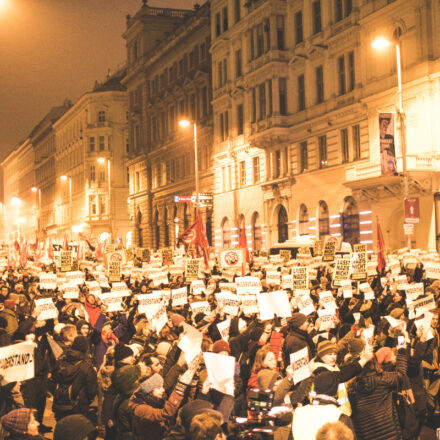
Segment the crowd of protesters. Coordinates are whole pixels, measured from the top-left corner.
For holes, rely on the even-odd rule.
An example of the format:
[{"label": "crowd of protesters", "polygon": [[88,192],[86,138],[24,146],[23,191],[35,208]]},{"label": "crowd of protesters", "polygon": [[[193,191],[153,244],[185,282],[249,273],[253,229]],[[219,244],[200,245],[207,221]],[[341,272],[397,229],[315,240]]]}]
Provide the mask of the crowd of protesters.
[{"label": "crowd of protesters", "polygon": [[[40,288],[38,272],[21,267],[5,270],[0,281],[0,346],[4,347],[26,341],[34,344],[34,377],[21,382],[7,382],[1,371],[0,402],[1,436],[10,439],[42,439],[50,435],[56,440],[80,440],[97,437],[112,440],[168,440],[238,438],[236,418],[255,418],[248,404],[253,389],[273,391],[273,411],[280,408],[284,423],[273,422],[272,430],[274,439],[369,439],[373,440],[416,439],[424,427],[437,428],[440,418],[440,339],[438,327],[440,281],[427,278],[420,257],[423,252],[413,252],[419,263],[405,267],[403,258],[399,269],[391,271],[386,267],[366,279],[375,294],[369,301],[354,280],[351,284],[352,295],[346,295],[333,282],[333,263],[322,263],[319,257],[312,260],[317,274],[309,280],[309,292],[315,311],[303,314],[294,289],[287,289],[291,310],[290,317],[261,321],[259,314],[244,314],[241,307],[237,316],[227,316],[215,297],[224,282],[233,285],[228,274],[227,280],[218,263],[202,273],[205,290],[193,296],[183,274],[168,274],[168,283],[155,288],[147,276],[136,280],[127,275],[121,277],[132,293],[123,299],[123,310],[109,313],[97,294],[90,293],[86,283],[80,285],[79,299],[64,299],[62,287],[50,290]],[[176,307],[167,302],[167,322],[158,333],[146,315],[138,313],[137,295],[188,286],[188,302],[208,300],[211,312],[194,314],[189,304]],[[203,335],[201,351],[235,358],[234,381],[221,391],[213,387],[202,355],[197,356],[187,365],[185,353],[179,347],[187,323]],[[405,285],[423,283],[424,291],[420,298],[434,295],[436,306],[426,315],[432,318],[429,326],[416,325],[418,319],[410,313],[405,292],[394,280],[403,273],[407,278]],[[336,304],[332,327],[323,331],[318,313],[324,306],[320,293],[330,290]],[[307,348],[309,373],[302,381],[295,380],[290,355]],[[266,284],[266,265],[259,256],[258,264],[251,262],[246,268],[246,275],[260,278],[262,292],[277,291],[280,286]],[[58,311],[58,319],[39,320],[33,301],[43,297],[51,297]],[[97,280],[96,262],[81,267],[87,281]],[[44,415],[50,409],[54,415],[56,426],[45,426]],[[278,260],[271,268],[287,274],[291,269]],[[217,324],[230,318],[229,330],[221,334]],[[60,272],[53,264],[41,267],[42,272]],[[143,265],[136,258],[133,266]],[[374,327],[374,334],[366,335]]]}]

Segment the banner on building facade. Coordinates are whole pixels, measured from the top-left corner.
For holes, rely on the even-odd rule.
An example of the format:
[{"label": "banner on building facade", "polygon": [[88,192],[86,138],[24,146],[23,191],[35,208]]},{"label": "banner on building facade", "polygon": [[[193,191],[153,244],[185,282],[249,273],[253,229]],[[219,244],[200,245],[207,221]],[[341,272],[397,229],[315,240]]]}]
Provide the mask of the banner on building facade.
[{"label": "banner on building facade", "polygon": [[396,163],[396,159],[394,137],[394,115],[391,113],[379,113],[380,154],[381,162],[381,172],[382,176],[392,176],[397,172]]}]

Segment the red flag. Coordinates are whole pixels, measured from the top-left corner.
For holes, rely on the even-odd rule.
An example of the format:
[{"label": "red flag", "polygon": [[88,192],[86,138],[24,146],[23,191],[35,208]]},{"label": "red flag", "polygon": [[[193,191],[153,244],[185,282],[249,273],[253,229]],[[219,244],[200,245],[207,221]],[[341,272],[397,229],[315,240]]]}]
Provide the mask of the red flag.
[{"label": "red flag", "polygon": [[14,244],[15,250],[19,252],[20,252],[20,245],[18,241],[16,240],[18,239],[15,239]]},{"label": "red flag", "polygon": [[97,247],[96,245],[95,257],[97,260],[103,258],[103,250],[101,242],[98,242]]},{"label": "red flag", "polygon": [[64,237],[63,246],[63,250],[69,250],[68,239],[67,240],[67,235],[65,232]]},{"label": "red flag", "polygon": [[54,253],[52,244],[51,239],[52,238],[48,238],[48,244],[47,248],[48,258],[54,260]]},{"label": "red flag", "polygon": [[385,246],[383,237],[381,229],[378,218],[377,219],[377,255],[378,264],[377,266],[380,273],[381,273],[383,269],[386,265],[385,254]]},{"label": "red flag", "polygon": [[84,260],[85,258],[85,251],[84,242],[82,241],[80,241],[78,245],[77,258],[78,262],[80,262]]},{"label": "red flag", "polygon": [[20,264],[22,267],[26,267],[28,254],[27,249],[27,243],[28,242],[24,241],[21,248],[20,255]]},{"label": "red flag", "polygon": [[239,248],[243,249],[245,253],[246,258],[242,265],[242,276],[245,276],[245,272],[246,262],[250,264],[250,259],[249,252],[247,244],[246,231],[245,222],[243,219],[243,223],[240,235],[239,242]]},{"label": "red flag", "polygon": [[209,265],[208,261],[209,249],[209,245],[206,234],[205,227],[203,223],[201,215],[199,210],[197,210],[196,218],[195,222],[180,235],[177,240],[177,245],[184,244],[194,244],[197,252],[197,256],[203,255],[205,264],[208,269]]}]

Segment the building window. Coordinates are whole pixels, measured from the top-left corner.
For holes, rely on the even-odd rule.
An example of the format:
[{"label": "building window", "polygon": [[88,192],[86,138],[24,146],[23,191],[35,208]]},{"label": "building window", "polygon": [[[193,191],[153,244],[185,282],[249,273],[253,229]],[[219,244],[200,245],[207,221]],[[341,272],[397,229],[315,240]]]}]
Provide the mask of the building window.
[{"label": "building window", "polygon": [[299,234],[300,236],[309,235],[309,214],[306,205],[302,204],[301,204],[300,208],[299,217]]},{"label": "building window", "polygon": [[288,110],[287,99],[287,79],[285,78],[279,78],[279,107],[280,115],[287,115]]},{"label": "building window", "polygon": [[126,149],[126,153],[129,153],[130,151],[130,145],[128,137],[125,142]]},{"label": "building window", "polygon": [[101,196],[103,195],[99,196],[100,214],[102,215],[106,215],[107,213],[107,212],[106,206],[107,208],[106,200],[106,196]]},{"label": "building window", "polygon": [[256,43],[257,47],[256,48],[256,56],[259,57],[264,54],[264,40],[263,29],[263,25],[261,22],[256,28]]},{"label": "building window", "polygon": [[241,49],[238,49],[235,53],[235,62],[236,78],[238,78],[242,76],[242,62]]},{"label": "building window", "polygon": [[284,206],[280,206],[278,213],[278,220],[277,224],[278,234],[278,243],[282,243],[288,240],[288,215],[286,210]]},{"label": "building window", "polygon": [[275,151],[274,164],[274,178],[279,178],[281,175],[282,165],[281,160],[282,162],[281,155],[281,150],[277,150]]},{"label": "building window", "polygon": [[95,137],[90,137],[89,140],[89,148],[90,152],[94,152],[95,150]]},{"label": "building window", "polygon": [[99,136],[99,151],[104,151],[105,149],[105,137],[103,136]]},{"label": "building window", "polygon": [[261,225],[259,219],[259,213],[255,212],[252,217],[251,223],[252,231],[252,239],[253,249],[256,251],[260,250],[262,245],[262,240]]},{"label": "building window", "polygon": [[221,32],[221,18],[220,13],[216,13],[215,18],[215,33],[216,37],[220,36]]},{"label": "building window", "polygon": [[319,204],[319,216],[318,220],[319,226],[319,239],[320,239],[330,234],[329,219],[329,214],[328,207],[325,201],[320,201]]},{"label": "building window", "polygon": [[348,53],[348,91],[350,91],[354,89],[355,85],[355,68],[354,53],[353,51]]},{"label": "building window", "polygon": [[353,160],[357,160],[361,158],[361,154],[360,135],[360,129],[359,125],[354,125],[356,126],[352,126],[352,132],[353,152]]},{"label": "building window", "polygon": [[140,190],[140,174],[139,172],[135,172],[135,192],[139,192]]},{"label": "building window", "polygon": [[130,176],[129,167],[126,167],[126,181],[129,186],[130,183]]},{"label": "building window", "polygon": [[224,7],[222,10],[222,14],[223,32],[224,32],[228,30],[228,11],[227,7]]},{"label": "building window", "polygon": [[300,143],[300,171],[301,173],[307,170],[308,168],[308,146],[307,141],[304,141]]},{"label": "building window", "polygon": [[316,79],[316,85],[317,103],[322,103],[324,100],[324,84],[323,71],[323,67],[322,65],[317,67],[315,71]]},{"label": "building window", "polygon": [[241,161],[239,165],[240,177],[240,182],[241,186],[245,186],[246,184],[246,163],[245,161]]},{"label": "building window", "polygon": [[241,16],[240,3],[241,0],[234,0],[234,23],[236,23],[240,20]]},{"label": "building window", "polygon": [[106,112],[104,111],[99,111],[98,114],[98,122],[100,122],[101,123],[106,121]]},{"label": "building window", "polygon": [[296,13],[295,14],[294,23],[295,21],[295,43],[298,44],[303,42],[303,19],[302,12],[301,10]]},{"label": "building window", "polygon": [[259,118],[260,120],[265,118],[266,116],[266,98],[265,83],[263,83],[258,86],[259,102]]},{"label": "building window", "polygon": [[221,224],[222,234],[222,247],[226,249],[230,247],[231,243],[231,231],[228,218],[224,218]]},{"label": "building window", "polygon": [[161,164],[157,164],[156,167],[156,179],[157,187],[161,186],[162,182],[162,168]]},{"label": "building window", "polygon": [[252,122],[256,122],[256,89],[255,87],[251,89],[251,93],[252,109]]},{"label": "building window", "polygon": [[352,0],[335,0],[335,17],[336,21],[339,21],[346,17],[348,17],[352,12],[353,7],[353,3]]},{"label": "building window", "polygon": [[204,117],[208,114],[208,94],[207,87],[202,87],[201,92],[201,116]]},{"label": "building window", "polygon": [[95,167],[94,165],[90,165],[89,172],[89,179],[91,182],[95,182],[95,176],[96,178],[95,171]]},{"label": "building window", "polygon": [[325,135],[318,137],[319,155],[319,168],[325,168],[327,165],[327,140],[326,135]]},{"label": "building window", "polygon": [[244,131],[244,121],[243,104],[239,104],[238,106],[237,104],[237,135],[242,135]]},{"label": "building window", "polygon": [[339,57],[338,57],[337,61],[338,71],[338,85],[339,89],[338,91],[339,95],[342,95],[346,93],[346,84],[345,63],[345,59],[343,55]]},{"label": "building window", "polygon": [[263,24],[264,36],[264,40],[265,52],[269,51],[270,49],[270,22],[268,18],[265,18]]},{"label": "building window", "polygon": [[168,116],[169,114],[169,125],[171,132],[174,132],[175,130],[175,115],[174,106],[170,106],[169,109]]},{"label": "building window", "polygon": [[93,196],[89,196],[89,211],[91,215],[97,215],[97,211],[96,196],[92,195]]},{"label": "building window", "polygon": [[229,135],[229,122],[228,111],[219,114],[220,130],[220,135],[221,141],[225,141]]},{"label": "building window", "polygon": [[190,98],[190,115],[192,120],[194,121],[196,118],[196,95],[193,93],[192,93],[189,98]]},{"label": "building window", "polygon": [[271,116],[273,112],[273,104],[272,85],[272,81],[270,78],[267,82],[267,86],[268,102],[268,116]]},{"label": "building window", "polygon": [[277,15],[276,19],[277,27],[277,49],[280,50],[284,50],[285,48],[285,33],[284,16],[282,15]]},{"label": "building window", "polygon": [[255,184],[260,182],[260,160],[259,156],[257,156],[253,158],[253,183]]},{"label": "building window", "polygon": [[349,129],[345,128],[340,131],[341,145],[341,147],[342,163],[346,163],[350,161],[349,154],[348,134],[348,130]]},{"label": "building window", "polygon": [[298,97],[298,110],[301,111],[305,109],[305,81],[304,74],[297,76]]},{"label": "building window", "polygon": [[321,7],[321,2],[322,1],[318,0],[317,1],[313,1],[312,6],[313,29],[313,33],[315,34],[321,32],[322,28]]}]

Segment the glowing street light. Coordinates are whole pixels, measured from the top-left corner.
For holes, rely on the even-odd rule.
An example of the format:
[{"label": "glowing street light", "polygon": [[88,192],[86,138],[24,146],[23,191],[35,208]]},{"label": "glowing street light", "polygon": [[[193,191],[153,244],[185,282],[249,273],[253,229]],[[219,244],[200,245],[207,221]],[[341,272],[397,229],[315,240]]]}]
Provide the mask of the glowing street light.
[{"label": "glowing street light", "polygon": [[195,174],[195,180],[196,200],[196,206],[198,209],[199,205],[199,185],[198,162],[198,156],[197,133],[197,124],[194,122],[189,121],[184,119],[179,121],[179,126],[183,128],[187,128],[188,127],[192,124],[194,128],[194,152]]},{"label": "glowing street light", "polygon": [[17,196],[13,196],[12,199],[12,203],[15,205],[20,205],[21,203],[20,197],[19,199]]},{"label": "glowing street light", "polygon": [[371,46],[375,49],[384,49],[388,47],[391,44],[389,40],[384,37],[381,36],[377,38],[371,43]]},{"label": "glowing street light", "polygon": [[32,192],[35,192],[33,193],[37,192],[38,188],[35,186],[34,186],[31,188]]}]

